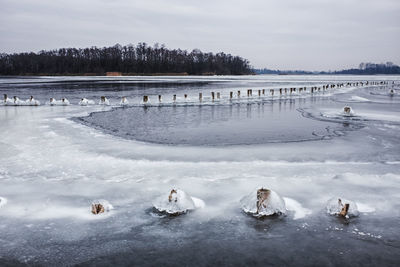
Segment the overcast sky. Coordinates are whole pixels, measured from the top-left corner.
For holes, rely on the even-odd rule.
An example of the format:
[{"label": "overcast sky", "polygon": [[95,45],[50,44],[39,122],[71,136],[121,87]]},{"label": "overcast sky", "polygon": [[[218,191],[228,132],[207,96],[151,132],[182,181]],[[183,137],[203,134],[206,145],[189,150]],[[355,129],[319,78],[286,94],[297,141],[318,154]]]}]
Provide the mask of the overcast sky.
[{"label": "overcast sky", "polygon": [[249,0],[245,1],[225,0],[181,0],[64,0],[0,0],[0,52],[17,52],[70,47],[110,46],[117,43],[124,45],[131,43],[145,42],[149,44],[163,43],[170,48],[180,48],[190,50],[197,48],[205,52],[217,52],[221,51],[248,58],[254,67],[264,67],[280,69],[332,70],[358,66],[360,62],[382,62],[391,61],[400,65],[400,0]]}]

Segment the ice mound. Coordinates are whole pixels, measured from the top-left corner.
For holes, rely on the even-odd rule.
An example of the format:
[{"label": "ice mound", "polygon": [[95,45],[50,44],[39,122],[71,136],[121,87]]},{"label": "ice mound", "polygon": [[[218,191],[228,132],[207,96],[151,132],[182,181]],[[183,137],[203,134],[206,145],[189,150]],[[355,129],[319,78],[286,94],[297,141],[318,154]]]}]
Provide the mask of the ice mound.
[{"label": "ice mound", "polygon": [[346,218],[355,217],[359,215],[357,204],[353,201],[341,198],[336,197],[329,200],[328,199],[327,208],[327,213],[331,215],[341,216]]},{"label": "ice mound", "polygon": [[7,201],[7,199],[3,197],[0,197],[0,208],[6,205]]},{"label": "ice mound", "polygon": [[354,116],[355,113],[354,113],[353,109],[349,106],[345,106],[343,109],[343,115],[348,116]]},{"label": "ice mound", "polygon": [[79,102],[78,104],[82,106],[93,105],[96,103],[92,100],[89,100],[85,98],[82,98]]},{"label": "ice mound", "polygon": [[252,192],[248,195],[244,197],[240,200],[241,206],[243,211],[256,217],[260,217],[274,215],[286,214],[287,211],[286,206],[284,201],[275,191],[267,189],[261,187]]},{"label": "ice mound", "polygon": [[140,102],[141,105],[150,105],[151,104],[150,99],[148,96],[143,96],[143,98]]},{"label": "ice mound", "polygon": [[18,97],[14,96],[13,99],[14,99],[13,101],[13,105],[20,106],[24,105],[28,105],[28,103],[19,99]]},{"label": "ice mound", "polygon": [[101,199],[100,200],[96,200],[92,202],[91,207],[91,212],[94,214],[98,214],[106,212],[108,212],[113,209],[113,207],[107,200]]},{"label": "ice mound", "polygon": [[99,104],[100,105],[108,105],[106,106],[110,105],[110,103],[108,99],[104,96],[101,96],[101,98]]},{"label": "ice mound", "polygon": [[64,98],[60,99],[62,100],[57,100],[54,98],[50,98],[50,101],[45,104],[47,104],[51,106],[65,106],[70,105],[70,103],[68,99]]},{"label": "ice mound", "polygon": [[396,94],[394,90],[392,88],[389,92],[390,97],[391,96],[394,96]]},{"label": "ice mound", "polygon": [[129,104],[129,102],[126,97],[122,97],[120,104],[121,106],[125,106]]},{"label": "ice mound", "polygon": [[5,105],[13,105],[14,103],[12,99],[7,97],[9,96],[6,94],[4,94],[4,98],[3,103]]},{"label": "ice mound", "polygon": [[26,99],[25,104],[31,106],[39,106],[40,104],[41,103],[37,100],[32,97],[34,96],[31,96],[27,101]]},{"label": "ice mound", "polygon": [[204,202],[200,199],[189,196],[187,193],[179,189],[172,189],[168,195],[164,195],[156,199],[156,200],[153,204],[154,208],[158,210],[159,212],[163,212],[167,213],[171,215],[178,215],[186,213],[187,211],[194,210],[198,208],[202,208],[205,206]]}]

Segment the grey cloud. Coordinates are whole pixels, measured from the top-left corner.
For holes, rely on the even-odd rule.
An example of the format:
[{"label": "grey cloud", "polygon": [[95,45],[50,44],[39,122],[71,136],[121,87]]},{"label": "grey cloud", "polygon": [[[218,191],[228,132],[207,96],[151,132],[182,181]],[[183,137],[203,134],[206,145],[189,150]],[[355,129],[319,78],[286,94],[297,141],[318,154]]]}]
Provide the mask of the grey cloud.
[{"label": "grey cloud", "polygon": [[287,69],[326,70],[357,66],[360,61],[384,62],[389,60],[400,64],[400,54],[397,47],[400,40],[400,2],[395,0],[383,0],[379,1],[367,0],[284,0],[216,1],[170,0],[135,1],[75,0],[66,1],[46,0],[18,0],[0,0],[0,52],[36,51],[64,47],[80,47],[135,43],[143,41],[152,44],[156,42],[163,43],[172,48],[192,49],[198,48],[203,51],[224,52],[240,55],[249,59],[254,66]]}]

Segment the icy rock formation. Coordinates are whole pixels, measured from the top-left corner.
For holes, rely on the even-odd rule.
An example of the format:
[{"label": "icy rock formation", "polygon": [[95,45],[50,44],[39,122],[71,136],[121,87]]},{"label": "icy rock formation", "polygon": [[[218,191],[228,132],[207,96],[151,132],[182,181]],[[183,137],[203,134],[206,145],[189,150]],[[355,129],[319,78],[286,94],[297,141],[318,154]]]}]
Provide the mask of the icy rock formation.
[{"label": "icy rock formation", "polygon": [[4,206],[5,204],[6,206],[7,200],[8,199],[1,197],[0,197],[0,208]]},{"label": "icy rock formation", "polygon": [[65,106],[70,105],[70,103],[68,99],[64,98],[62,98],[62,99],[58,101],[54,98],[50,98],[50,101],[45,104],[49,104],[51,106]]},{"label": "icy rock formation", "polygon": [[167,213],[171,215],[179,215],[185,213],[190,210],[195,210],[195,209],[204,207],[204,202],[200,199],[189,196],[187,193],[179,189],[172,189],[168,195],[164,195],[158,198],[153,204],[154,208],[158,210],[159,212],[163,212]]},{"label": "icy rock formation", "polygon": [[82,98],[79,102],[78,104],[82,106],[93,105],[96,103],[92,100],[89,100],[85,98]]},{"label": "icy rock formation", "polygon": [[61,102],[60,104],[64,106],[70,105],[70,103],[68,99],[64,98],[63,99],[62,97]]},{"label": "icy rock formation", "polygon": [[8,98],[7,94],[4,94],[4,98],[3,103],[5,105],[13,105],[14,103],[13,99],[9,98]]},{"label": "icy rock formation", "polygon": [[51,106],[53,106],[57,104],[57,100],[54,98],[50,98],[49,102],[47,103]]},{"label": "icy rock formation", "polygon": [[19,106],[27,104],[26,102],[19,99],[18,97],[14,96],[13,99],[14,99],[13,102],[14,105]]},{"label": "icy rock formation", "polygon": [[101,98],[99,104],[100,105],[108,105],[106,106],[110,105],[110,103],[108,99],[104,96],[101,96]]},{"label": "icy rock formation", "polygon": [[106,200],[100,199],[102,200],[97,200],[92,202],[91,208],[91,212],[96,215],[101,213],[108,212],[112,209],[113,209],[113,206]]},{"label": "icy rock formation", "polygon": [[353,109],[349,106],[345,106],[343,109],[343,115],[348,116],[353,116],[354,114],[354,113]]},{"label": "icy rock formation", "polygon": [[126,97],[122,97],[120,104],[121,106],[125,106],[129,104],[129,102]]},{"label": "icy rock formation", "polygon": [[328,199],[327,208],[327,213],[331,215],[341,216],[346,218],[358,216],[359,214],[358,208],[355,202],[353,201],[341,198],[336,198],[336,197],[329,200]]},{"label": "icy rock formation", "polygon": [[37,100],[32,97],[34,96],[32,96],[27,100],[25,102],[26,105],[35,106],[39,106],[40,104],[41,103]]},{"label": "icy rock formation", "polygon": [[261,217],[265,216],[285,214],[287,211],[284,200],[274,191],[261,187],[252,192],[248,195],[244,197],[240,200],[241,206],[243,211],[256,217]]}]

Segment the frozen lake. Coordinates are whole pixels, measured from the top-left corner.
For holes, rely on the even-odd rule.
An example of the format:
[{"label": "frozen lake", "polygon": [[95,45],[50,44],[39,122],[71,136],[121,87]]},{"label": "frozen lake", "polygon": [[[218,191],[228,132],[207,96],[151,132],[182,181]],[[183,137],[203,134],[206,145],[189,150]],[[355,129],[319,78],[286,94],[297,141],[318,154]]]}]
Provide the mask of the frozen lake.
[{"label": "frozen lake", "polygon": [[[163,77],[0,77],[0,93],[26,100],[32,95],[41,102],[41,106],[0,106],[0,196],[8,201],[0,202],[0,265],[75,265],[90,266],[127,265],[283,265],[331,265],[398,266],[400,257],[400,76],[266,76]],[[285,216],[257,220],[241,211],[239,200],[260,186],[271,188],[282,196],[300,204]],[[153,201],[173,188],[179,188],[205,201],[205,207],[178,217],[169,217],[158,214],[152,208]],[[330,198],[339,196],[355,201],[359,207],[360,216],[346,220],[327,215],[326,203]],[[115,207],[110,212],[96,216],[90,213],[90,203],[97,199],[106,199]],[[346,86],[310,94],[310,87],[370,80],[369,86]],[[52,97],[58,99],[65,97],[71,102],[70,106],[51,106],[44,104]],[[279,96],[279,88],[307,87],[307,91]],[[94,100],[96,105],[81,106],[77,103],[83,97]],[[344,106],[351,106],[355,116],[345,116],[342,111]],[[102,95],[110,100],[111,106],[97,105]],[[129,105],[123,108],[118,105],[122,96],[128,97]],[[143,95],[149,96],[151,102],[144,107],[141,103]],[[220,93],[222,98],[212,101],[210,92]],[[387,81],[388,85],[372,85],[373,81]],[[246,92],[250,87],[253,91],[252,97],[247,97]],[[266,89],[265,95],[258,96],[258,90]],[[199,91],[203,93],[203,102],[198,101]],[[158,95],[162,95],[162,104],[158,103]],[[274,96],[270,96],[270,88],[275,90]],[[229,99],[230,91],[234,92],[233,99]]]}]

